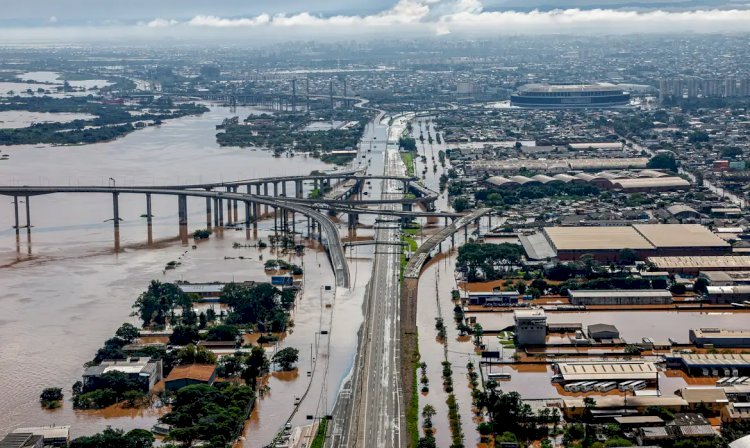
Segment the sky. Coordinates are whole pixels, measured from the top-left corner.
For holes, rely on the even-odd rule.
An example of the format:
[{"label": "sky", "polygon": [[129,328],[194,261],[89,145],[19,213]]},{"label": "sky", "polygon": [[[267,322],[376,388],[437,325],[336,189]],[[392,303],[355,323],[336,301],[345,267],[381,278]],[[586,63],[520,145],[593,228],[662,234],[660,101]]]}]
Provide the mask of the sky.
[{"label": "sky", "polygon": [[106,41],[251,41],[349,38],[364,37],[456,36],[489,37],[507,34],[605,34],[691,32],[750,32],[750,0],[272,0],[0,0],[0,42],[51,41],[57,42]]}]

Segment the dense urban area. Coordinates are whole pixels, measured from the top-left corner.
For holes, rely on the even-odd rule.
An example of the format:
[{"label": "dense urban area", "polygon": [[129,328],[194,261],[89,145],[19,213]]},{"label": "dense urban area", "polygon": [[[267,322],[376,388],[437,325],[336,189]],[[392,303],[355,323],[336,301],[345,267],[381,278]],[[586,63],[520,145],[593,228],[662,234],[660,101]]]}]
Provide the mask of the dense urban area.
[{"label": "dense urban area", "polygon": [[293,447],[592,447],[750,447],[750,82],[750,36],[743,34],[579,36],[476,39],[307,42],[267,47],[0,46],[0,287],[0,448]]}]

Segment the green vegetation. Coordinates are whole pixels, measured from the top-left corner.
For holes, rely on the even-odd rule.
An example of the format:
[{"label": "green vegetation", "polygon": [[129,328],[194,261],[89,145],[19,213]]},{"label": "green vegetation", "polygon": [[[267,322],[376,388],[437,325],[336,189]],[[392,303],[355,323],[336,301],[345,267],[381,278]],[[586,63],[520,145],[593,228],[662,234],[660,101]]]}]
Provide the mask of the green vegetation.
[{"label": "green vegetation", "polygon": [[63,399],[63,393],[61,388],[45,388],[40,395],[40,403],[43,408],[48,409],[55,409],[60,407]]},{"label": "green vegetation", "polygon": [[303,275],[303,269],[297,265],[293,264],[281,259],[270,259],[265,262],[264,267],[267,270],[288,270],[293,275]]},{"label": "green vegetation", "polygon": [[452,205],[453,209],[457,212],[460,213],[468,209],[470,205],[468,200],[464,197],[458,197],[453,200]]},{"label": "green vegetation", "polygon": [[298,362],[299,356],[299,350],[291,347],[287,347],[282,349],[275,353],[272,359],[273,364],[278,364],[283,371],[288,371],[293,370],[294,364]]},{"label": "green vegetation", "polygon": [[361,139],[367,119],[360,111],[347,112],[338,110],[335,119],[350,121],[356,121],[357,125],[342,129],[332,129],[316,131],[304,131],[310,120],[309,116],[302,114],[288,113],[253,115],[244,120],[244,124],[236,124],[230,123],[225,125],[222,132],[216,134],[217,142],[222,146],[259,147],[271,150],[278,154],[285,152],[291,148],[300,152],[309,152],[329,163],[345,164],[352,159],[353,155],[331,155],[331,151],[355,148]]},{"label": "green vegetation", "polygon": [[[419,368],[419,361],[420,357],[418,347],[416,347],[414,355],[412,372],[413,380],[409,402],[406,412],[406,421],[409,446],[414,447],[418,446],[420,438],[419,435],[418,423],[419,411],[419,401],[417,387],[417,372]],[[419,340],[416,336],[414,340]]]},{"label": "green vegetation", "polygon": [[406,167],[407,175],[410,176],[414,176],[415,171],[414,158],[413,154],[410,152],[400,152],[401,157]]},{"label": "green vegetation", "polygon": [[253,390],[247,386],[225,382],[218,383],[214,386],[202,385],[193,385],[182,388],[177,392],[170,412],[159,419],[161,422],[172,426],[167,439],[189,447],[198,441],[207,441],[211,447],[226,447],[239,436],[255,400]]},{"label": "green vegetation", "polygon": [[651,169],[663,169],[668,170],[673,172],[677,172],[678,166],[677,162],[673,154],[669,153],[662,153],[656,155],[651,158],[647,164],[647,167]]},{"label": "green vegetation", "polygon": [[496,189],[492,188],[475,191],[474,198],[488,206],[498,207],[503,206],[510,206],[525,203],[529,200],[547,198],[574,199],[590,196],[595,196],[599,195],[601,191],[598,187],[588,184],[580,184],[568,183],[570,184],[548,185],[524,185],[511,189]]},{"label": "green vegetation", "polygon": [[540,410],[537,414],[533,413],[530,406],[522,401],[520,394],[516,392],[504,393],[497,389],[497,383],[490,381],[486,383],[484,392],[477,390],[472,395],[476,406],[480,409],[486,409],[489,417],[489,421],[480,425],[479,429],[484,435],[492,434],[495,441],[515,441],[510,439],[515,439],[527,441],[534,440],[547,436],[548,429],[546,425],[550,424],[557,425],[560,420],[559,410],[547,408]]},{"label": "green vegetation", "polygon": [[134,406],[144,398],[146,397],[141,384],[136,381],[129,378],[127,374],[117,371],[107,372],[97,378],[95,389],[85,389],[79,392],[74,387],[73,404],[75,409],[99,409],[104,408],[122,401],[126,401],[130,406]]},{"label": "green vegetation", "polygon": [[328,424],[328,419],[320,419],[316,434],[311,444],[311,448],[322,448],[325,446],[325,442]]},{"label": "green vegetation", "polygon": [[202,239],[208,239],[212,233],[211,230],[207,229],[199,229],[193,232],[193,238],[197,240]]},{"label": "green vegetation", "polygon": [[472,282],[483,280],[495,280],[503,277],[503,275],[519,264],[524,251],[521,246],[515,244],[505,243],[499,244],[467,243],[459,248],[459,254],[457,260],[457,269],[466,274],[468,281]]},{"label": "green vegetation", "polygon": [[107,104],[100,102],[98,97],[90,96],[78,97],[55,98],[47,96],[35,97],[16,97],[0,99],[0,111],[15,111],[20,110],[34,112],[65,113],[75,113],[93,115],[93,119],[79,119],[65,123],[56,122],[44,123],[36,123],[28,127],[20,128],[0,129],[0,142],[5,145],[34,144],[55,144],[59,145],[88,144],[112,140],[124,136],[151,121],[158,124],[164,120],[199,114],[209,111],[205,106],[192,103],[186,104],[174,104],[171,99],[145,100],[139,105]]},{"label": "green vegetation", "polygon": [[184,293],[177,285],[169,283],[162,283],[156,280],[153,280],[146,291],[140,295],[133,306],[135,313],[141,318],[144,327],[154,326],[164,326],[167,322],[171,312],[175,306],[179,306],[183,308],[182,318],[185,323],[189,323],[193,321],[193,317],[198,318],[192,310],[192,297]]},{"label": "green vegetation", "polygon": [[400,137],[398,142],[399,144],[399,149],[409,152],[416,152],[417,148],[416,145],[416,141],[414,138],[407,136]]},{"label": "green vegetation", "polygon": [[154,436],[151,432],[141,429],[135,429],[125,433],[121,430],[117,429],[108,428],[100,433],[90,436],[79,437],[71,441],[70,448],[151,448],[155,440]]},{"label": "green vegetation", "polygon": [[289,309],[294,301],[295,292],[291,290],[281,291],[267,283],[248,286],[242,284],[230,283],[225,286],[219,301],[228,305],[231,310],[228,314],[225,323],[234,325],[239,324],[249,324],[256,325],[261,331],[274,332],[280,332],[286,329],[289,317]]},{"label": "green vegetation", "polygon": [[178,351],[176,357],[178,362],[183,365],[198,364],[215,364],[217,361],[217,355],[207,349],[203,346],[196,346],[192,344],[189,344]]},{"label": "green vegetation", "polygon": [[253,346],[250,353],[236,352],[234,355],[222,357],[218,364],[217,371],[218,376],[225,378],[241,378],[248,385],[255,389],[258,378],[269,370],[269,361],[265,354],[265,350],[258,346]]}]

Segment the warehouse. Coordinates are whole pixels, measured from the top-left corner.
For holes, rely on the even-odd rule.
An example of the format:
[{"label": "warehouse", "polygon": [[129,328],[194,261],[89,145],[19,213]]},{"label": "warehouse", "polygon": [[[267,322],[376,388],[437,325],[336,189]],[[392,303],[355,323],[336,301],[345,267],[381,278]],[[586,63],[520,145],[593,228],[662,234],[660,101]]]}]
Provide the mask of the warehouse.
[{"label": "warehouse", "polygon": [[750,271],[700,271],[699,277],[704,278],[708,281],[710,285],[715,286],[750,285]]},{"label": "warehouse", "polygon": [[569,290],[570,304],[577,305],[659,305],[672,303],[672,294],[666,290]]},{"label": "warehouse", "polygon": [[597,341],[609,341],[619,339],[620,335],[619,331],[614,325],[606,324],[593,324],[588,326],[587,331],[589,338],[593,339]]},{"label": "warehouse", "polygon": [[722,304],[741,303],[750,300],[750,285],[736,285],[732,286],[708,286],[706,289],[706,296],[710,303],[715,304]]},{"label": "warehouse", "polygon": [[517,342],[519,346],[537,345],[544,345],[546,341],[547,325],[546,327],[547,319],[543,309],[518,309],[514,311],[515,334]]},{"label": "warehouse", "polygon": [[583,362],[558,363],[555,367],[565,383],[579,381],[629,381],[633,380],[656,381],[658,372],[655,364],[651,362],[641,361],[587,361]]},{"label": "warehouse", "polygon": [[649,262],[654,265],[657,270],[666,271],[673,274],[678,273],[683,273],[696,275],[703,271],[745,271],[750,270],[750,256],[743,256],[726,255],[722,256],[655,256],[647,258]]},{"label": "warehouse", "polygon": [[699,329],[689,329],[689,339],[691,343],[700,346],[711,345],[718,348],[739,348],[750,347],[750,330],[731,330],[715,328],[703,328]]},{"label": "warehouse", "polygon": [[746,376],[750,375],[750,355],[744,354],[683,354],[675,353],[666,357],[667,366],[672,367],[679,368],[694,376]]},{"label": "warehouse", "polygon": [[545,227],[542,232],[560,260],[576,260],[585,254],[590,254],[600,261],[609,262],[617,260],[620,250],[629,249],[641,258],[687,255],[714,255],[725,254],[731,250],[731,246],[704,226],[693,224],[635,224],[631,226],[590,227],[582,226],[558,227]]}]

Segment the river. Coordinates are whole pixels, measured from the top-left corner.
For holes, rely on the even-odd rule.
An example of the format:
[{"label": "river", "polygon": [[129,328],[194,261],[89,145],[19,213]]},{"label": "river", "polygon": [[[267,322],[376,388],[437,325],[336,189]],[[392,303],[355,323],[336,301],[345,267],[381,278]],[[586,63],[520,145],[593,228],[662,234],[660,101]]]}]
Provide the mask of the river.
[{"label": "river", "polygon": [[[124,428],[149,428],[158,419],[159,411],[74,411],[68,400],[72,383],[80,378],[84,365],[123,321],[135,322],[130,315],[132,302],[151,280],[172,281],[180,279],[194,281],[269,280],[254,248],[233,249],[232,244],[252,242],[256,236],[228,229],[195,246],[183,246],[178,240],[177,200],[173,197],[153,197],[153,246],[146,245],[145,198],[139,194],[120,196],[120,252],[114,251],[111,196],[74,194],[31,197],[30,202],[32,231],[29,237],[23,228],[18,239],[14,233],[11,198],[0,201],[0,310],[0,419],[0,435],[18,426],[71,423],[73,436],[91,434],[110,426]],[[160,126],[139,130],[113,142],[71,147],[17,146],[2,148],[11,158],[0,165],[0,185],[106,185],[112,177],[118,186],[191,183],[302,174],[334,167],[305,156],[274,158],[268,152],[219,147],[215,142],[215,125],[227,117],[257,112],[245,107],[234,112],[225,107],[213,106],[205,115],[171,120]],[[321,338],[319,361],[311,394],[293,423],[305,423],[307,413],[324,412],[332,407],[336,391],[349,366],[356,346],[355,334],[361,320],[361,293],[370,271],[367,250],[359,249],[362,257],[351,264],[355,287],[322,300],[336,303],[331,309],[321,308],[321,286],[336,284],[326,256],[319,248],[309,248],[302,259],[291,257],[291,261],[304,265],[308,273],[294,313],[295,329],[282,343],[300,348],[299,375],[274,375],[269,381],[272,393],[260,402],[247,428],[245,446],[262,446],[272,435],[293,408],[293,396],[299,396],[309,382],[310,344],[324,324],[340,336],[330,342]],[[60,410],[42,411],[37,398],[44,387],[62,387],[67,398]],[[188,199],[190,231],[205,226],[205,201]],[[260,225],[257,237],[267,240],[269,221]],[[165,263],[173,260],[182,263],[176,270],[164,271]],[[332,322],[324,315],[344,316]],[[298,229],[304,226],[299,216]],[[325,377],[329,387],[322,386]]]}]

